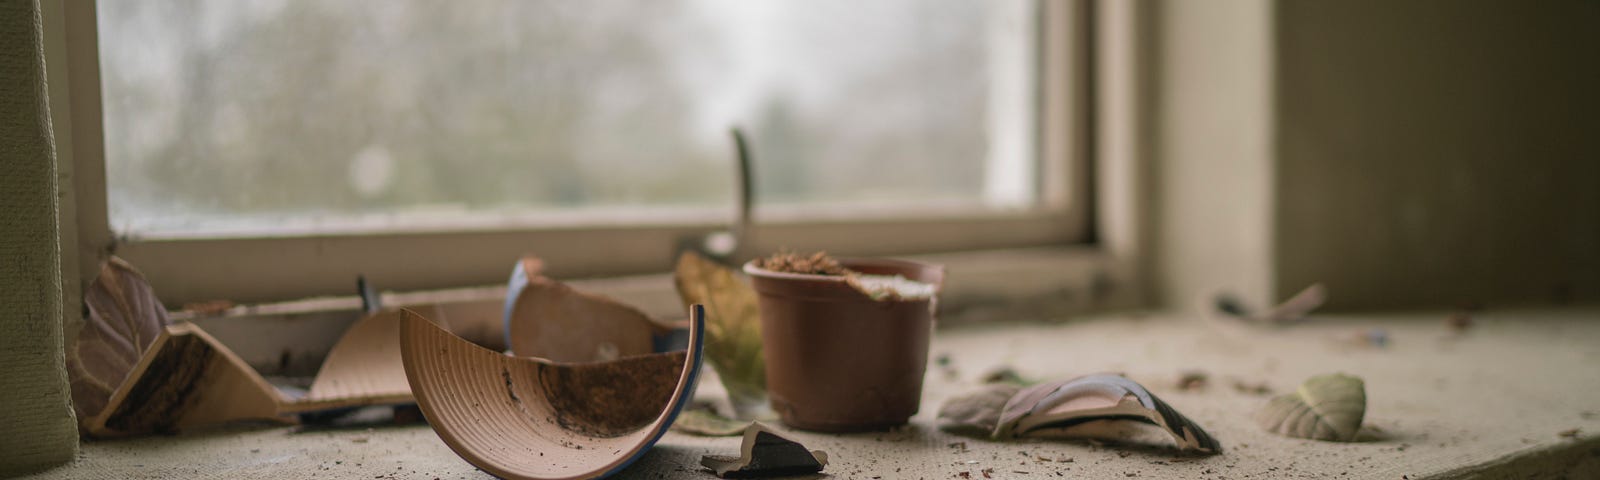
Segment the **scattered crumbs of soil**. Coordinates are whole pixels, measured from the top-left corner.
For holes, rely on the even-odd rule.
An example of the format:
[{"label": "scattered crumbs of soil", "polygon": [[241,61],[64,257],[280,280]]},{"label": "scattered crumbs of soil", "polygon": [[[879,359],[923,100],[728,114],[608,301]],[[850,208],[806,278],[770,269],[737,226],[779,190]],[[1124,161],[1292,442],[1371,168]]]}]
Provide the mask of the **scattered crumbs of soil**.
[{"label": "scattered crumbs of soil", "polygon": [[1012,470],[1012,473],[1019,474],[1023,474],[1025,475],[1031,473],[1027,471],[1017,470]]},{"label": "scattered crumbs of soil", "polygon": [[1231,383],[1231,387],[1237,392],[1245,394],[1261,396],[1272,394],[1271,388],[1264,382],[1248,382],[1243,380],[1235,379]]},{"label": "scattered crumbs of soil", "polygon": [[982,376],[980,380],[983,384],[1006,383],[1024,385],[1029,383],[1022,378],[1014,368],[1008,365],[1001,365],[989,371]]},{"label": "scattered crumbs of soil", "polygon": [[1571,438],[1576,439],[1579,435],[1581,430],[1577,428],[1573,428],[1571,429],[1565,430],[1558,433],[1558,436],[1565,438]]},{"label": "scattered crumbs of soil", "polygon": [[352,443],[367,443],[371,440],[370,439],[369,437],[357,437],[352,439]]},{"label": "scattered crumbs of soil", "polygon": [[826,251],[818,251],[806,257],[793,251],[784,250],[770,256],[758,260],[756,266],[763,269],[778,272],[802,274],[844,276],[851,273],[836,260],[827,255]]},{"label": "scattered crumbs of soil", "polygon": [[1458,334],[1462,333],[1471,328],[1473,323],[1470,314],[1463,312],[1456,312],[1447,317],[1446,322],[1451,331]]},{"label": "scattered crumbs of soil", "polygon": [[1132,452],[1128,451],[1120,451],[1116,454],[1121,458],[1126,458],[1132,455]]},{"label": "scattered crumbs of soil", "polygon": [[969,479],[971,478],[971,473],[968,471],[964,471],[957,474],[960,478]]},{"label": "scattered crumbs of soil", "polygon": [[1187,371],[1181,373],[1176,385],[1177,388],[1182,391],[1199,391],[1205,389],[1209,376],[1204,372],[1195,370]]},{"label": "scattered crumbs of soil", "polygon": [[984,478],[993,478],[992,473],[995,471],[991,468],[985,468],[980,472]]}]

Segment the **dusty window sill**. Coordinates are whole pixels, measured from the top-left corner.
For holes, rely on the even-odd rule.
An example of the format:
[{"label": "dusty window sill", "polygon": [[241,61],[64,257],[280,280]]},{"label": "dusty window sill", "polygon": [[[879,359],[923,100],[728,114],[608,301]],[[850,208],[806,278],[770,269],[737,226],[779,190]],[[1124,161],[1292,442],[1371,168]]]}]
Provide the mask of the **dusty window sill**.
[{"label": "dusty window sill", "polygon": [[[1219,327],[1185,314],[1103,316],[1052,324],[1014,323],[946,329],[936,334],[933,353],[949,356],[952,373],[931,365],[921,413],[903,430],[880,434],[834,435],[796,432],[792,435],[812,448],[829,451],[833,462],[824,473],[840,478],[958,478],[962,471],[977,479],[986,468],[997,478],[1032,478],[1061,475],[1076,478],[1271,478],[1301,477],[1372,478],[1594,478],[1600,474],[1600,418],[1592,399],[1600,384],[1592,368],[1600,359],[1600,308],[1488,313],[1475,314],[1472,327],[1460,336],[1446,327],[1443,313],[1324,316],[1307,325],[1273,333]],[[41,474],[41,479],[98,476],[133,477],[305,478],[316,476],[359,478],[486,478],[450,451],[427,426],[299,430],[286,427],[236,427],[172,436],[86,443],[78,462]],[[1222,456],[1186,458],[1161,449],[1129,449],[1070,442],[997,443],[945,434],[934,427],[933,416],[943,399],[971,388],[986,369],[1011,364],[1027,377],[1048,378],[1100,371],[1124,371],[1211,431],[1225,446]],[[1367,425],[1380,429],[1378,441],[1336,444],[1276,437],[1257,428],[1250,416],[1268,397],[1234,390],[1230,380],[1261,382],[1282,393],[1309,375],[1337,370],[1365,377],[1369,399]],[[622,477],[713,478],[697,466],[700,455],[736,451],[738,439],[690,437],[673,432]],[[1173,383],[1187,369],[1209,373],[1209,386],[1197,391],[1178,391]],[[1381,326],[1392,342],[1384,349],[1351,342],[1353,334]],[[701,395],[715,395],[715,381],[703,381]],[[1560,434],[1578,428],[1576,438]],[[965,442],[966,451],[948,445]]]},{"label": "dusty window sill", "polygon": [[[1127,268],[1092,245],[965,252],[906,257],[944,265],[951,272],[940,299],[941,324],[947,326],[990,321],[994,319],[1025,320],[1134,307],[1137,294]],[[342,332],[359,317],[360,300],[353,295],[268,304],[237,306],[220,313],[204,315],[175,311],[174,319],[196,322],[264,375],[312,376]],[[685,314],[669,273],[571,281],[574,288],[610,296],[660,318],[681,318]],[[466,306],[497,324],[505,292],[504,285],[446,290],[381,294],[384,306],[406,306],[448,303]]]}]

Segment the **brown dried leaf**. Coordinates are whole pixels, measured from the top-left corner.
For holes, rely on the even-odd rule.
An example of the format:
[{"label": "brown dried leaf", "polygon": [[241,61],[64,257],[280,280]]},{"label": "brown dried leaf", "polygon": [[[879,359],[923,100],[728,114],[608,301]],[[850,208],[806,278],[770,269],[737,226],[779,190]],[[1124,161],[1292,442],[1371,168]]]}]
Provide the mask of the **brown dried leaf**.
[{"label": "brown dried leaf", "polygon": [[87,313],[84,324],[66,354],[66,364],[70,380],[74,408],[80,423],[100,413],[113,393],[121,384],[165,326],[170,323],[167,312],[142,274],[121,259],[112,257],[103,264],[99,275],[84,294]]}]

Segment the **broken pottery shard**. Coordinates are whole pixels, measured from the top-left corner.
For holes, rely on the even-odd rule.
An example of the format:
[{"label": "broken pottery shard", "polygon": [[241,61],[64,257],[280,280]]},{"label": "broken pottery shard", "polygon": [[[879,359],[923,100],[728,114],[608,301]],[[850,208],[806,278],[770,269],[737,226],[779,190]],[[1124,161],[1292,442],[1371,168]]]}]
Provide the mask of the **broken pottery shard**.
[{"label": "broken pottery shard", "polygon": [[638,355],[610,361],[573,363],[507,355],[479,347],[417,316],[402,319],[400,341],[405,374],[420,408],[433,430],[454,452],[479,469],[505,479],[559,479],[604,477],[618,472],[644,454],[668,429],[688,400],[698,376],[703,343],[704,310],[697,305],[690,309],[690,339],[687,351]]},{"label": "broken pottery shard", "polygon": [[359,406],[409,403],[413,400],[402,363],[399,341],[400,324],[403,318],[421,316],[409,310],[387,310],[364,316],[351,326],[329,352],[305,397],[282,406],[284,412],[300,412]]},{"label": "broken pottery shard", "polygon": [[745,478],[799,475],[820,472],[828,463],[827,453],[819,450],[811,451],[799,443],[779,435],[760,422],[754,422],[745,432],[742,444],[740,457],[715,456],[709,455],[702,457],[701,464],[715,472],[721,478]]},{"label": "broken pottery shard", "polygon": [[1256,420],[1263,428],[1271,432],[1291,437],[1343,442],[1353,441],[1358,433],[1364,416],[1366,401],[1363,381],[1357,377],[1341,374],[1330,374],[1310,378],[1298,387],[1296,392],[1275,397],[1257,413]]},{"label": "broken pottery shard", "polygon": [[514,274],[508,295],[505,324],[507,344],[514,355],[540,358],[564,362],[604,361],[656,352],[657,339],[671,335],[673,326],[658,323],[638,309],[605,296],[578,291],[565,284],[537,274],[542,263],[531,257],[520,262]]},{"label": "broken pottery shard", "polygon": [[672,430],[694,435],[707,436],[732,436],[741,434],[754,422],[734,420],[720,415],[711,410],[702,408],[684,411],[672,425]]},{"label": "broken pottery shard", "polygon": [[684,305],[703,304],[707,311],[707,359],[716,370],[736,407],[741,407],[740,403],[753,400],[764,403],[766,383],[758,301],[755,291],[731,270],[715,263],[694,252],[685,252],[679,256],[674,274],[675,285]]},{"label": "broken pottery shard", "polygon": [[992,433],[998,425],[1002,410],[1008,400],[1014,396],[1022,387],[1015,384],[1001,383],[988,385],[976,392],[951,398],[944,403],[937,414],[937,421],[940,429],[954,433],[976,436],[986,436]]},{"label": "broken pottery shard", "polygon": [[1068,381],[1044,383],[1021,390],[1005,404],[993,435],[997,438],[1009,438],[1047,430],[1068,428],[1099,420],[1134,420],[1157,426],[1170,435],[1180,449],[1215,453],[1221,450],[1220,444],[1200,427],[1140,385],[1120,375],[1095,374]]},{"label": "broken pottery shard", "polygon": [[65,361],[69,376],[74,409],[81,426],[101,413],[114,393],[122,384],[169,322],[167,312],[141,273],[119,258],[112,257],[102,265],[98,276],[84,293],[84,301],[87,311],[84,323],[67,349]]},{"label": "broken pottery shard", "polygon": [[293,419],[279,415],[279,406],[284,400],[278,392],[236,355],[192,323],[168,325],[153,342],[99,414],[86,420],[85,430],[93,436],[102,437],[181,430],[189,427],[243,420],[262,420],[293,423]]}]

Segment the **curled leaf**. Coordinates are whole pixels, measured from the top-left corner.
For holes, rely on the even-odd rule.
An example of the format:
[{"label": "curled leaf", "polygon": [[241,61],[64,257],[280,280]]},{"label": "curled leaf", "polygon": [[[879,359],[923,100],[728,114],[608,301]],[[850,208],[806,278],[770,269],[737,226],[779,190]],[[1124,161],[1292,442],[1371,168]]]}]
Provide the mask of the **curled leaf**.
[{"label": "curled leaf", "polygon": [[754,290],[736,276],[732,270],[719,265],[692,251],[685,251],[678,259],[673,279],[684,305],[704,304],[707,314],[706,355],[731,397],[736,408],[750,400],[764,398],[766,383],[758,300]]},{"label": "curled leaf", "polygon": [[1094,426],[1089,423],[1103,420],[1133,420],[1158,427],[1169,435],[1179,449],[1215,453],[1222,451],[1220,444],[1197,424],[1181,414],[1139,384],[1119,375],[1098,373],[1067,381],[1047,382],[1023,389],[1006,402],[998,420],[993,436],[1002,439],[1052,430]]},{"label": "curled leaf", "polygon": [[66,353],[66,364],[69,375],[74,408],[80,423],[85,423],[103,410],[111,397],[169,322],[167,312],[142,274],[120,258],[112,257],[102,265],[99,274],[83,295],[87,313],[84,323]]},{"label": "curled leaf", "polygon": [[986,437],[993,432],[1000,419],[1001,412],[1007,401],[1023,387],[1010,383],[995,383],[987,385],[981,390],[951,398],[941,405],[936,418],[940,429],[948,432],[965,435]]},{"label": "curled leaf", "polygon": [[1331,374],[1312,377],[1299,386],[1295,392],[1274,398],[1256,414],[1256,420],[1263,428],[1271,432],[1291,437],[1330,441],[1347,442],[1354,440],[1362,424],[1366,403],[1363,381],[1357,377],[1341,374]]},{"label": "curled leaf", "polygon": [[691,409],[681,413],[678,418],[671,426],[672,430],[700,436],[728,436],[741,435],[754,422],[734,420],[724,417],[709,409]]}]

